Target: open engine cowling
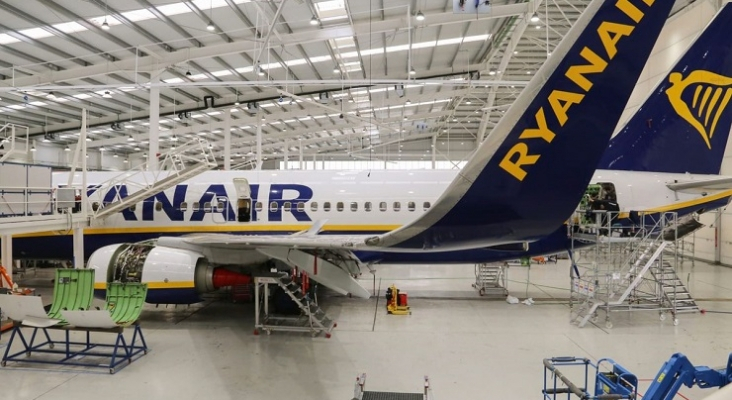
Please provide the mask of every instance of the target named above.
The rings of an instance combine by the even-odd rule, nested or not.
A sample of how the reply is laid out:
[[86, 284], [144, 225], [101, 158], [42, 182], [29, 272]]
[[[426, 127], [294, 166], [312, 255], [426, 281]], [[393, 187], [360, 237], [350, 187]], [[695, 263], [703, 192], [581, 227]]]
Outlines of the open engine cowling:
[[139, 282], [148, 283], [147, 303], [160, 304], [189, 304], [201, 301], [201, 294], [211, 292], [226, 286], [232, 286], [251, 283], [251, 277], [219, 267], [212, 266], [202, 254], [193, 251], [160, 246], [150, 243], [125, 243], [102, 247], [93, 253], [89, 259], [87, 267], [96, 270], [95, 294], [103, 297], [107, 282]]

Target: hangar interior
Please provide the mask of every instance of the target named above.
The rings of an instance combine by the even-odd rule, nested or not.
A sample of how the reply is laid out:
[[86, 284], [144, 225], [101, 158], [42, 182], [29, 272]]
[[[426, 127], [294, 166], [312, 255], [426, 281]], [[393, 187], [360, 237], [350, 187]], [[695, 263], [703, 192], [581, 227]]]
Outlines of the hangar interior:
[[[86, 203], [81, 213], [56, 213], [61, 194], [52, 174], [80, 171], [119, 173], [130, 171], [178, 171], [168, 188], [209, 169], [220, 171], [334, 171], [449, 170], [459, 173], [590, 4], [590, 0], [491, 0], [481, 12], [464, 13], [458, 0], [259, 0], [33, 0], [0, 2], [0, 230], [2, 263], [13, 281], [41, 295], [47, 308], [53, 296], [54, 270], [40, 265], [84, 268], [85, 252], [74, 247], [74, 259], [45, 261], [43, 255], [13, 259], [12, 239], [50, 230], [83, 243]], [[364, 270], [358, 281], [372, 295], [369, 300], [350, 298], [329, 290], [319, 290], [319, 305], [338, 326], [324, 336], [254, 329], [262, 312], [257, 301], [236, 302], [234, 292], [189, 305], [145, 304], [139, 319], [151, 352], [114, 375], [55, 365], [39, 367], [26, 363], [0, 368], [6, 399], [124, 398], [139, 396], [156, 398], [365, 399], [354, 392], [354, 378], [366, 372], [368, 389], [407, 394], [425, 390], [423, 377], [428, 375], [432, 391], [422, 398], [539, 398], [542, 388], [542, 359], [558, 356], [614, 359], [640, 378], [639, 392], [644, 393], [669, 355], [680, 352], [701, 365], [722, 365], [732, 351], [726, 340], [732, 330], [732, 232], [732, 216], [725, 206], [697, 218], [704, 226], [682, 240], [675, 273], [703, 311], [664, 320], [663, 313], [617, 313], [610, 325], [593, 319], [582, 329], [570, 323], [571, 261], [561, 256], [553, 263], [514, 264], [502, 270], [500, 298], [477, 295], [477, 264], [375, 265], [375, 275]], [[620, 130], [723, 6], [724, 0], [677, 0], [615, 131]], [[387, 315], [384, 294], [392, 283], [409, 295], [410, 316]], [[680, 399], [701, 399], [713, 392], [696, 387], [681, 389]], [[728, 142], [719, 175], [732, 175]], [[0, 352], [8, 349], [10, 332], [1, 333]], [[41, 223], [22, 219], [45, 214], [55, 215]], [[505, 294], [531, 303], [508, 304]]]

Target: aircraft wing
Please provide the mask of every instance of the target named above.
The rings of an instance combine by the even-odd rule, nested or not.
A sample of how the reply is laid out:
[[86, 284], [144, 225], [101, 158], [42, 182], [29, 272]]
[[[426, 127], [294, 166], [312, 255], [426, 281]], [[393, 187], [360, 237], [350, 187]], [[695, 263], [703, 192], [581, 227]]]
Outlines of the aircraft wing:
[[215, 261], [215, 254], [221, 250], [254, 250], [270, 258], [307, 272], [310, 278], [341, 294], [362, 298], [370, 298], [370, 292], [361, 286], [353, 276], [361, 273], [361, 263], [352, 252], [357, 247], [365, 247], [364, 236], [348, 235], [309, 235], [305, 234], [281, 235], [242, 235], [220, 234], [194, 234], [180, 237], [160, 237], [157, 242], [158, 246], [196, 251]]
[[711, 191], [726, 190], [732, 189], [732, 177], [721, 176], [719, 177], [710, 179], [698, 180], [675, 181], [666, 185], [670, 190], [686, 193], [698, 193]]

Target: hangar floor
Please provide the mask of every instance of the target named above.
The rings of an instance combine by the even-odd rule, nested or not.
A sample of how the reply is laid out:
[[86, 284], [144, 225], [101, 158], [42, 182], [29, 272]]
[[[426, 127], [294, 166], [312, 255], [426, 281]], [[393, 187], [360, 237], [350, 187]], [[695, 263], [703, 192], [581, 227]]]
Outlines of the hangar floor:
[[[16, 366], [0, 369], [3, 399], [119, 399], [138, 398], [161, 399], [324, 399], [343, 400], [352, 398], [355, 377], [362, 372], [368, 373], [367, 388], [373, 390], [419, 392], [423, 375], [429, 375], [437, 399], [540, 399], [543, 357], [573, 355], [594, 358], [611, 357], [644, 379], [650, 380], [673, 352], [683, 352], [697, 365], [723, 366], [732, 348], [728, 339], [732, 333], [732, 269], [698, 263], [681, 271], [684, 277], [690, 272], [691, 290], [706, 310], [731, 313], [681, 315], [679, 327], [668, 320], [660, 322], [656, 313], [614, 313], [612, 331], [593, 324], [581, 329], [569, 324], [567, 303], [568, 263], [562, 260], [558, 265], [531, 265], [531, 285], [526, 285], [527, 267], [511, 267], [509, 288], [513, 296], [537, 298], [535, 306], [515, 305], [479, 298], [470, 285], [473, 281], [473, 266], [384, 266], [380, 268], [381, 292], [392, 282], [410, 293], [413, 316], [386, 316], [383, 299], [360, 300], [329, 296], [321, 302], [339, 324], [331, 339], [284, 333], [253, 336], [253, 306], [218, 301], [186, 308], [149, 307], [141, 318], [151, 353], [114, 375], [74, 371], [40, 370]], [[698, 389], [682, 389], [687, 399], [702, 399], [706, 393]], [[9, 335], [3, 335], [0, 346], [5, 347]]]

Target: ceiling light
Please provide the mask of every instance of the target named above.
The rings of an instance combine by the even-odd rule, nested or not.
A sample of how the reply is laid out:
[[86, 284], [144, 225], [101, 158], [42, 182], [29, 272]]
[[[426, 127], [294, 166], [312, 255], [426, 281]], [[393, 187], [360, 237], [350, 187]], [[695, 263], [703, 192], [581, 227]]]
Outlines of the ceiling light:
[[105, 149], [103, 146], [98, 149], [102, 152], [106, 150]]
[[536, 29], [538, 30], [542, 28], [541, 27], [540, 25], [536, 25], [535, 28]]
[[258, 75], [260, 76], [264, 76], [265, 74], [264, 70], [263, 69], [260, 64], [259, 66], [258, 64], [257, 71]]
[[118, 154], [115, 153], [113, 156], [114, 158], [118, 158]]
[[140, 148], [138, 147], [136, 147], [132, 150], [136, 151], [140, 151]]
[[177, 148], [175, 147], [177, 146], [173, 145], [171, 146], [171, 150], [175, 150]]
[[64, 151], [68, 152], [69, 150], [70, 152], [70, 147], [67, 145], [64, 149]]
[[411, 104], [411, 100], [407, 99], [406, 101], [406, 105], [410, 105]]
[[531, 18], [531, 22], [538, 22], [540, 19], [538, 15], [538, 14], [535, 13]]
[[520, 52], [516, 50], [512, 53], [515, 55], [516, 55]]
[[416, 75], [416, 72], [414, 68], [411, 68], [409, 72], [409, 75], [413, 75], [412, 76]]
[[49, 92], [46, 96], [47, 99], [54, 99], [56, 97], [53, 92]]
[[176, 135], [173, 135], [170, 140], [174, 142], [178, 141], [178, 139]]
[[421, 21], [425, 20], [425, 18], [424, 14], [420, 11], [417, 12], [416, 17], [417, 21]]
[[310, 24], [314, 26], [319, 24], [319, 21], [317, 17], [313, 16], [310, 21]]
[[126, 157], [123, 161], [124, 163], [128, 163], [128, 159]]
[[132, 135], [129, 135], [127, 139], [127, 141], [133, 141], [135, 140]]
[[333, 69], [333, 73], [335, 74], [339, 74], [341, 72], [339, 66], [336, 64]]
[[348, 98], [348, 103], [354, 103], [354, 99], [351, 97]]
[[468, 105], [472, 104], [473, 103], [469, 100], [467, 100], [466, 103]]
[[206, 28], [209, 31], [213, 31], [215, 30], [215, 26], [214, 25], [212, 22], [209, 22]]
[[105, 91], [102, 97], [105, 98], [112, 98], [111, 92], [109, 91]]
[[186, 76], [190, 77], [192, 75], [190, 71], [191, 70], [187, 70], [185, 74]]
[[33, 145], [30, 150], [31, 152], [35, 152], [36, 151], [36, 147]]
[[102, 29], [105, 30], [109, 30], [110, 28], [109, 24], [107, 23], [106, 16], [105, 19], [102, 25], [101, 26]]

